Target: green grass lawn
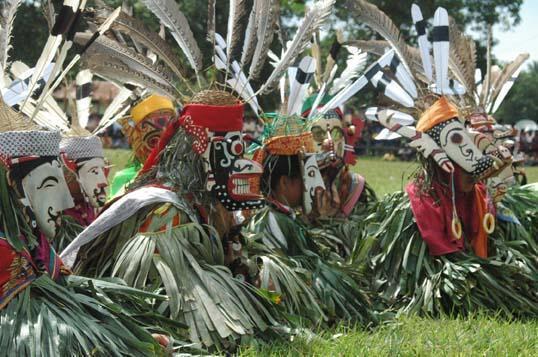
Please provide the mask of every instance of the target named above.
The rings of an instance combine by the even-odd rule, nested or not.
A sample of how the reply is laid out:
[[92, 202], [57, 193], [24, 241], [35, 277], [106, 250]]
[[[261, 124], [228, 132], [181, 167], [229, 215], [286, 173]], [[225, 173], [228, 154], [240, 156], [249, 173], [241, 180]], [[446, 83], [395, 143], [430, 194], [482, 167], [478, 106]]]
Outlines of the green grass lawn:
[[[358, 356], [371, 355], [375, 356], [412, 355], [427, 356], [431, 355], [452, 356], [484, 355], [493, 356], [528, 356], [537, 355], [538, 347], [538, 321], [516, 322], [479, 316], [463, 319], [453, 319], [445, 318], [433, 320], [427, 318], [405, 317], [371, 331], [367, 331], [361, 328], [347, 328], [341, 327], [330, 331], [318, 332], [314, 338], [295, 337], [293, 342], [278, 341], [268, 345], [262, 344], [243, 347], [240, 355], [249, 356], [263, 356], [267, 355], [286, 356]], [[379, 196], [402, 189], [409, 177], [417, 168], [417, 163], [396, 161], [388, 162], [372, 157], [361, 157], [355, 170], [363, 175]], [[125, 166], [129, 158], [129, 150], [106, 150], [107, 157], [113, 166], [112, 174]], [[529, 182], [538, 182], [538, 167], [528, 167], [527, 172]]]
[[516, 322], [480, 316], [463, 319], [455, 319], [443, 318], [434, 320], [426, 318], [410, 317], [400, 318], [371, 332], [360, 328], [344, 328], [318, 333], [314, 338], [297, 337], [291, 342], [276, 342], [266, 345], [244, 346], [240, 355], [247, 356], [408, 356], [414, 355], [423, 356], [535, 356], [538, 349], [538, 321]]
[[[402, 190], [405, 185], [409, 180], [409, 176], [413, 174], [418, 167], [417, 162], [389, 161], [384, 161], [377, 157], [359, 157], [355, 170], [365, 177], [367, 182], [374, 188], [379, 197], [398, 190]], [[108, 149], [104, 151], [107, 158], [113, 166], [110, 177], [112, 178], [115, 172], [125, 167], [130, 157], [130, 151], [121, 149], [113, 150]], [[538, 182], [538, 166], [526, 168], [529, 183]]]
[[[359, 173], [365, 177], [367, 182], [372, 186], [379, 197], [398, 190], [402, 190], [409, 180], [409, 176], [413, 174], [418, 169], [418, 163], [413, 161], [412, 162], [394, 161], [384, 161], [377, 157], [359, 157], [358, 163], [355, 167], [355, 171]], [[538, 166], [526, 167], [526, 170], [529, 183], [538, 182]]]

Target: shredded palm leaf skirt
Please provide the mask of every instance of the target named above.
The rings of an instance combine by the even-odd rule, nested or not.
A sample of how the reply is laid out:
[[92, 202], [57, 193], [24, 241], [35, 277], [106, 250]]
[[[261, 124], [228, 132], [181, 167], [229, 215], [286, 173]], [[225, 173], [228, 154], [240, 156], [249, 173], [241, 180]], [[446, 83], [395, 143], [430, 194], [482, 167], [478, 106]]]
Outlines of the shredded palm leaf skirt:
[[55, 238], [51, 242], [56, 252], [61, 252], [82, 232], [84, 228], [80, 225], [71, 217], [64, 215], [62, 218], [62, 223], [59, 228]]
[[538, 183], [523, 186], [511, 188], [508, 194], [502, 199], [500, 211], [504, 208], [508, 209], [510, 213], [512, 213], [533, 238], [538, 245]]
[[[196, 223], [188, 223], [159, 232], [137, 233], [139, 220], [136, 216], [119, 225], [84, 248], [82, 253], [84, 257], [76, 269], [80, 273], [103, 277], [112, 276], [121, 278], [130, 286], [163, 293], [168, 297], [166, 302], [155, 302], [154, 309], [158, 312], [188, 326], [188, 339], [201, 346], [219, 349], [234, 349], [239, 339], [247, 338], [267, 329], [267, 323], [273, 323], [271, 315], [264, 305], [266, 299], [258, 299], [255, 289], [233, 277], [231, 273], [224, 265], [224, 255], [220, 240], [207, 232], [208, 228]], [[145, 217], [145, 213], [141, 211], [140, 216]]]
[[333, 258], [349, 258], [360, 238], [364, 229], [364, 222], [366, 218], [375, 207], [377, 200], [374, 190], [366, 182], [364, 190], [359, 200], [349, 216], [344, 218], [327, 218], [319, 219], [316, 225], [309, 227], [309, 232], [317, 246], [319, 252], [323, 255], [333, 255]]
[[[395, 310], [400, 313], [414, 313], [431, 315], [448, 314], [467, 314], [480, 311], [499, 312], [507, 317], [538, 316], [538, 251], [535, 239], [524, 224], [511, 223], [498, 220], [496, 230], [489, 237], [489, 258], [482, 259], [470, 253], [462, 252], [438, 257], [430, 256], [426, 245], [422, 239], [412, 213], [407, 195], [403, 191], [385, 196], [378, 204], [374, 212], [367, 218], [364, 236], [354, 253], [353, 260], [368, 275], [373, 293], [377, 294], [379, 306]], [[519, 200], [508, 194], [506, 200], [514, 208], [519, 205]], [[523, 192], [514, 190], [521, 198]]]
[[[369, 325], [376, 320], [370, 306], [370, 302], [361, 282], [364, 280], [357, 270], [345, 263], [342, 258], [330, 251], [320, 252], [312, 235], [299, 223], [287, 215], [266, 207], [260, 211], [252, 218], [246, 231], [249, 237], [248, 252], [250, 258], [260, 263], [260, 288], [270, 294], [277, 295], [289, 321], [296, 326], [328, 325], [339, 321]], [[283, 243], [288, 249], [281, 249]]]
[[84, 355], [107, 356], [142, 355], [164, 355], [164, 352], [151, 336], [150, 332], [160, 333], [165, 331], [157, 326], [146, 325], [146, 322], [154, 320], [148, 313], [146, 299], [154, 299], [155, 295], [146, 293], [112, 282], [95, 280], [74, 276], [66, 278], [66, 287], [53, 281], [47, 276], [41, 276], [15, 297], [0, 313], [0, 349], [2, 355], [19, 356], [80, 356]]

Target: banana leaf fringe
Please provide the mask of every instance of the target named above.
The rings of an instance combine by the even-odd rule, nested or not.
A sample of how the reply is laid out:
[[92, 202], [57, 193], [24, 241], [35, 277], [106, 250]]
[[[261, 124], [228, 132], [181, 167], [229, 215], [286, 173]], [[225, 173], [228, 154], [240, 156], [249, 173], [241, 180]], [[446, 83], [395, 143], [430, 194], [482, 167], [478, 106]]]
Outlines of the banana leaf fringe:
[[[94, 281], [85, 278], [73, 277], [71, 282], [74, 286], [66, 287], [53, 281], [46, 276], [42, 276], [15, 297], [0, 313], [0, 354], [14, 356], [51, 356], [58, 355], [67, 356], [84, 355], [107, 356], [138, 355], [164, 355], [165, 351], [157, 344], [149, 332], [151, 328], [143, 329], [141, 320], [136, 319], [132, 309], [139, 302], [143, 301], [148, 295], [139, 296], [141, 292], [123, 287], [115, 283]], [[131, 299], [131, 307], [128, 312], [117, 300], [121, 295], [122, 302]], [[153, 331], [161, 331], [156, 326]], [[90, 284], [93, 289], [88, 289]]]
[[[535, 241], [523, 225], [516, 225], [498, 220], [496, 229], [489, 239], [490, 250], [488, 259], [481, 259], [471, 253], [461, 252], [439, 257], [430, 256], [426, 245], [422, 239], [410, 208], [409, 199], [405, 193], [399, 192], [387, 196], [379, 202], [374, 212], [367, 218], [364, 236], [353, 255], [353, 262], [369, 275], [372, 293], [379, 295], [377, 304], [401, 313], [415, 313], [435, 316], [441, 314], [467, 314], [484, 310], [510, 317], [538, 316], [538, 296], [537, 251]], [[507, 201], [513, 200], [508, 194]]]
[[[189, 340], [202, 346], [230, 350], [235, 348], [239, 339], [246, 338], [266, 329], [274, 321], [265, 306], [266, 300], [258, 298], [255, 289], [234, 278], [231, 273], [223, 264], [224, 259], [222, 247], [219, 239], [209, 235], [202, 225], [195, 223], [188, 223], [159, 232], [137, 233], [139, 219], [135, 216], [94, 241], [91, 247], [85, 249], [77, 271], [102, 276], [114, 276], [125, 280], [127, 285], [160, 292], [169, 298], [163, 302], [155, 301], [154, 310], [179, 322], [188, 327]], [[140, 212], [138, 217], [145, 217], [147, 212]]]
[[304, 324], [333, 323], [341, 320], [368, 325], [376, 320], [370, 308], [370, 301], [361, 284], [363, 278], [354, 268], [348, 265], [337, 255], [321, 255], [313, 238], [303, 226], [288, 216], [267, 206], [252, 218], [247, 230], [250, 234], [247, 250], [250, 257], [260, 262], [260, 284], [262, 289], [271, 291], [279, 295], [288, 314], [295, 317], [294, 321]]
[[309, 233], [317, 246], [319, 254], [327, 259], [336, 260], [340, 257], [344, 259], [348, 259], [355, 248], [355, 246], [359, 241], [365, 227], [364, 222], [366, 218], [372, 211], [376, 205], [377, 199], [375, 192], [366, 182], [365, 184], [364, 191], [349, 217], [341, 218], [328, 218], [318, 219], [309, 229]]

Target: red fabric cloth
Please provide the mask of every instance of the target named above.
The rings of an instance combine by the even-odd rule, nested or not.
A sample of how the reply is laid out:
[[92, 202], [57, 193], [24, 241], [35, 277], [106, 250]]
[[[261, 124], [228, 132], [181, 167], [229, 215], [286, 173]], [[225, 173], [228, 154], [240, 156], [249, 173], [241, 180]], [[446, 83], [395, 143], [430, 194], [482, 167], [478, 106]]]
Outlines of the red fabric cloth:
[[244, 104], [239, 104], [231, 106], [219, 106], [200, 104], [189, 104], [184, 107], [181, 116], [184, 117], [191, 116], [194, 125], [201, 126], [213, 132], [218, 132], [241, 131], [243, 127]]
[[0, 310], [4, 308], [18, 293], [26, 288], [36, 277], [34, 268], [31, 264], [28, 252], [17, 253], [5, 239], [1, 237], [1, 232], [0, 234]]
[[65, 210], [64, 214], [71, 217], [81, 226], [86, 227], [92, 223], [95, 220], [96, 216], [95, 210], [89, 203], [85, 202], [76, 202], [75, 207]]
[[[37, 278], [38, 273], [47, 273], [52, 279], [57, 280], [62, 273], [62, 263], [47, 239], [42, 233], [38, 239], [38, 246], [31, 252], [25, 248], [21, 252], [17, 252], [8, 242], [0, 230], [0, 310], [6, 306], [17, 294], [23, 290]], [[25, 237], [21, 236], [20, 240], [25, 241]]]
[[452, 214], [452, 202], [450, 188], [435, 182], [432, 185], [433, 194], [420, 193], [415, 183], [410, 183], [406, 188], [410, 201], [413, 214], [422, 237], [428, 246], [430, 255], [437, 256], [460, 251], [465, 248], [465, 240], [472, 245], [477, 255], [485, 258], [487, 254], [487, 237], [482, 226], [482, 220], [487, 206], [486, 197], [486, 187], [482, 184], [476, 184], [473, 191], [467, 193], [457, 192], [455, 197], [457, 214], [462, 224], [463, 232], [461, 239], [454, 237], [451, 230]]

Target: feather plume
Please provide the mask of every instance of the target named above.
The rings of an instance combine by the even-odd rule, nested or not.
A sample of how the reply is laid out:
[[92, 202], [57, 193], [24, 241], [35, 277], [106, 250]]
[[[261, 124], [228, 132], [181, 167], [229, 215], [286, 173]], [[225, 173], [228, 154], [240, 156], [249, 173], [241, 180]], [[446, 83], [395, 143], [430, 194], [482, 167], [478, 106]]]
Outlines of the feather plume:
[[405, 40], [398, 29], [389, 17], [375, 6], [363, 0], [356, 0], [351, 3], [350, 8], [354, 13], [358, 21], [366, 24], [388, 41], [395, 50], [402, 63], [413, 76], [415, 72], [412, 72], [408, 63], [410, 55]]
[[58, 130], [66, 133], [69, 129], [69, 123], [67, 117], [65, 117], [65, 113], [62, 113], [62, 115], [58, 115], [54, 111], [50, 111], [44, 106], [36, 112], [35, 103], [34, 99], [28, 99], [27, 104], [22, 110], [22, 113], [29, 117], [29, 116], [33, 115], [33, 122], [37, 124], [42, 127], [47, 128], [50, 130]]
[[86, 69], [85, 70], [79, 71], [75, 79], [76, 83], [76, 111], [77, 115], [78, 123], [81, 128], [85, 128], [88, 122], [89, 114], [90, 114], [91, 100], [92, 78], [93, 76], [90, 70]]
[[431, 43], [428, 41], [425, 26], [426, 25], [420, 8], [417, 4], [412, 4], [411, 11], [413, 22], [418, 36], [417, 40], [419, 47], [421, 57], [423, 66], [424, 73], [430, 82], [433, 80], [433, 72], [431, 59], [430, 54]]
[[479, 96], [479, 105], [485, 108], [486, 104], [487, 97], [489, 96], [491, 83], [492, 82], [490, 77], [491, 73], [491, 60], [492, 34], [492, 26], [488, 24], [488, 28], [486, 44], [486, 72], [483, 81], [482, 85], [482, 89]]
[[346, 61], [346, 68], [342, 72], [338, 78], [334, 80], [331, 89], [329, 93], [333, 95], [351, 83], [351, 81], [358, 77], [359, 73], [363, 70], [366, 62], [367, 57], [367, 53], [363, 52], [359, 49], [355, 47], [351, 46], [345, 46], [349, 54], [349, 55]]
[[[163, 61], [178, 78], [184, 78], [188, 75], [178, 60], [177, 56], [172, 50], [166, 41], [156, 33], [147, 29], [143, 22], [140, 20], [132, 17], [121, 11], [111, 27], [112, 29], [128, 35], [133, 39], [140, 43], [157, 55], [159, 59]], [[98, 24], [102, 24], [110, 14], [107, 12], [100, 10], [87, 15]]]
[[120, 60], [97, 54], [98, 55], [87, 56], [83, 56], [82, 65], [87, 68], [91, 69], [94, 73], [98, 74], [102, 77], [115, 83], [119, 86], [127, 83], [130, 84], [141, 87], [146, 87], [171, 98], [177, 98], [178, 94], [176, 89], [160, 81], [155, 80], [153, 77], [141, 72], [134, 70]]
[[435, 12], [434, 16], [433, 41], [434, 62], [436, 75], [435, 78], [435, 86], [437, 93], [442, 94], [448, 91], [449, 85], [448, 70], [450, 59], [450, 39], [448, 35], [445, 31], [448, 32], [448, 14], [445, 8], [439, 7]]
[[70, 34], [57, 58], [58, 59], [54, 66], [51, 76], [45, 85], [37, 105], [36, 104], [35, 113], [39, 111], [44, 100], [51, 96], [53, 92], [69, 72], [80, 59], [82, 54], [102, 35], [109, 29], [111, 25], [118, 16], [121, 10], [119, 7], [113, 11], [107, 18], [86, 41], [84, 47], [72, 58], [70, 62], [63, 70], [60, 74], [56, 76], [57, 72], [61, 69], [62, 66], [68, 51], [72, 45], [74, 34]]
[[[12, 106], [17, 104], [19, 105], [28, 98], [30, 98], [29, 91], [30, 91], [28, 83], [35, 70], [34, 68], [31, 69], [22, 62], [16, 61], [10, 66], [10, 70], [13, 75], [14, 79], [2, 92], [3, 99], [7, 105]], [[52, 71], [53, 64], [51, 63], [43, 70], [38, 81], [38, 87], [42, 87], [49, 78]]]
[[4, 0], [1, 10], [0, 27], [0, 85], [2, 83], [8, 60], [8, 53], [11, 47], [10, 45], [13, 22], [15, 18], [17, 10], [22, 0]]
[[227, 71], [225, 72], [231, 74], [230, 78], [226, 80], [226, 83], [248, 103], [257, 115], [259, 112], [259, 106], [253, 90], [246, 76], [242, 70], [238, 62], [234, 60], [230, 62], [226, 55], [227, 49], [226, 43], [220, 34], [216, 33], [215, 36], [216, 43], [215, 48], [215, 55], [214, 59], [217, 69]]
[[[68, 119], [65, 113], [51, 96], [48, 96], [38, 114], [39, 117], [34, 117], [34, 122], [45, 127], [50, 127], [60, 131], [69, 128]], [[15, 61], [10, 68], [10, 72], [15, 79], [12, 83], [14, 87], [17, 82], [21, 84], [29, 79], [33, 70], [31, 69], [25, 64], [19, 61]], [[30, 117], [35, 110], [35, 99], [29, 98], [27, 104], [24, 109], [24, 113]], [[46, 78], [52, 71], [52, 63], [45, 70], [43, 74]], [[27, 96], [23, 92], [19, 92], [23, 98]], [[40, 81], [45, 82], [45, 78]], [[17, 87], [12, 89], [17, 90]], [[18, 103], [12, 103], [13, 105]]]
[[245, 32], [245, 36], [242, 49], [241, 58], [241, 67], [243, 68], [250, 62], [253, 55], [257, 38], [256, 35], [256, 2], [261, 0], [254, 0], [254, 3], [250, 13], [248, 21]]
[[343, 34], [341, 30], [336, 30], [336, 37], [332, 44], [329, 53], [327, 57], [325, 69], [323, 76], [323, 82], [327, 82], [327, 81], [332, 70], [336, 63], [338, 54], [341, 49], [343, 41], [344, 42], [343, 38]]
[[42, 1], [42, 11], [48, 26], [49, 31], [49, 33], [52, 28], [54, 24], [55, 12], [54, 5], [53, 5], [51, 0], [44, 0], [46, 1]]
[[[144, 73], [148, 76], [153, 78], [158, 81], [161, 81], [169, 86], [174, 86], [173, 76], [161, 66], [156, 66], [146, 57], [137, 53], [129, 48], [122, 46], [117, 42], [105, 37], [98, 38], [87, 52], [87, 56], [100, 55], [120, 60], [133, 70]], [[89, 36], [89, 34], [83, 33], [77, 33], [76, 40], [79, 43], [83, 43]]]
[[499, 66], [498, 65], [494, 65], [490, 67], [489, 77], [489, 84], [487, 93], [485, 93], [485, 98], [484, 105], [485, 109], [489, 104], [491, 100], [492, 96], [492, 94], [495, 89], [493, 85], [499, 79], [501, 74], [501, 70]]
[[185, 16], [180, 10], [178, 4], [173, 0], [141, 0], [152, 13], [167, 27], [187, 58], [192, 68], [197, 72], [202, 69], [202, 55], [200, 50]]
[[318, 87], [318, 88], [322, 86], [322, 75], [323, 69], [322, 65], [321, 52], [317, 35], [313, 35], [313, 42], [311, 46], [311, 53], [316, 62], [315, 81], [315, 82]]
[[450, 55], [449, 67], [456, 79], [466, 87], [468, 93], [472, 94], [474, 91], [474, 86], [475, 62], [473, 59], [473, 55], [474, 41], [462, 34], [453, 18], [449, 18]]
[[290, 93], [288, 99], [288, 107], [287, 114], [290, 115], [299, 114], [301, 109], [302, 104], [311, 80], [314, 74], [316, 64], [314, 59], [309, 56], [305, 56], [300, 62], [295, 77], [291, 79], [292, 83]]
[[259, 1], [255, 3], [259, 6], [256, 9], [257, 31], [256, 35], [257, 41], [249, 70], [249, 79], [254, 79], [258, 78], [265, 63], [267, 57], [267, 53], [274, 37], [276, 20], [279, 14], [279, 0], [267, 0], [265, 1]]
[[279, 79], [282, 75], [293, 62], [298, 55], [303, 51], [308, 44], [313, 33], [321, 26], [322, 26], [332, 11], [335, 1], [336, 0], [322, 0], [314, 3], [307, 14], [306, 14], [293, 39], [282, 56], [279, 62], [267, 80], [258, 91], [260, 93], [268, 93], [273, 90]]
[[[74, 25], [79, 13], [83, 8], [85, 1], [81, 4], [79, 0], [65, 0], [59, 13], [55, 20], [55, 23], [49, 33], [48, 39], [36, 64], [34, 72], [29, 85], [31, 96], [36, 88], [35, 86], [40, 77], [42, 72], [46, 66], [52, 62], [58, 49], [62, 43], [64, 36], [66, 36], [66, 41], [55, 61], [54, 69], [49, 81], [53, 80], [61, 67], [71, 45], [70, 36]], [[46, 87], [50, 87], [50, 82], [47, 82]], [[22, 104], [22, 108], [27, 103], [25, 102]], [[39, 107], [35, 109], [38, 111]]]
[[246, 13], [246, 0], [230, 0], [226, 39], [227, 47], [227, 57], [229, 61], [232, 61], [235, 50], [240, 42], [242, 36], [240, 35], [242, 26], [241, 27], [241, 22]]
[[310, 112], [308, 116], [308, 118], [312, 118], [317, 113], [317, 109], [318, 107], [325, 95], [327, 87], [328, 84], [332, 82], [335, 76], [338, 69], [338, 65], [336, 64], [335, 64], [332, 69], [326, 82], [323, 83], [312, 105], [311, 111]]
[[[354, 46], [364, 51], [375, 55], [380, 57], [392, 48], [388, 41], [380, 40], [370, 40], [366, 41], [362, 40], [353, 40], [345, 42], [346, 44]], [[422, 61], [421, 54], [419, 50], [411, 46], [408, 46], [409, 61], [408, 65], [410, 65], [412, 71], [415, 75], [416, 79], [428, 85], [429, 81], [427, 76], [424, 71]], [[430, 56], [430, 60], [432, 60], [431, 55]]]
[[496, 101], [503, 87], [514, 75], [521, 67], [529, 57], [529, 53], [522, 53], [517, 56], [516, 59], [504, 67], [502, 71], [496, 80], [492, 82], [492, 91], [491, 96], [489, 102], [492, 103]]

